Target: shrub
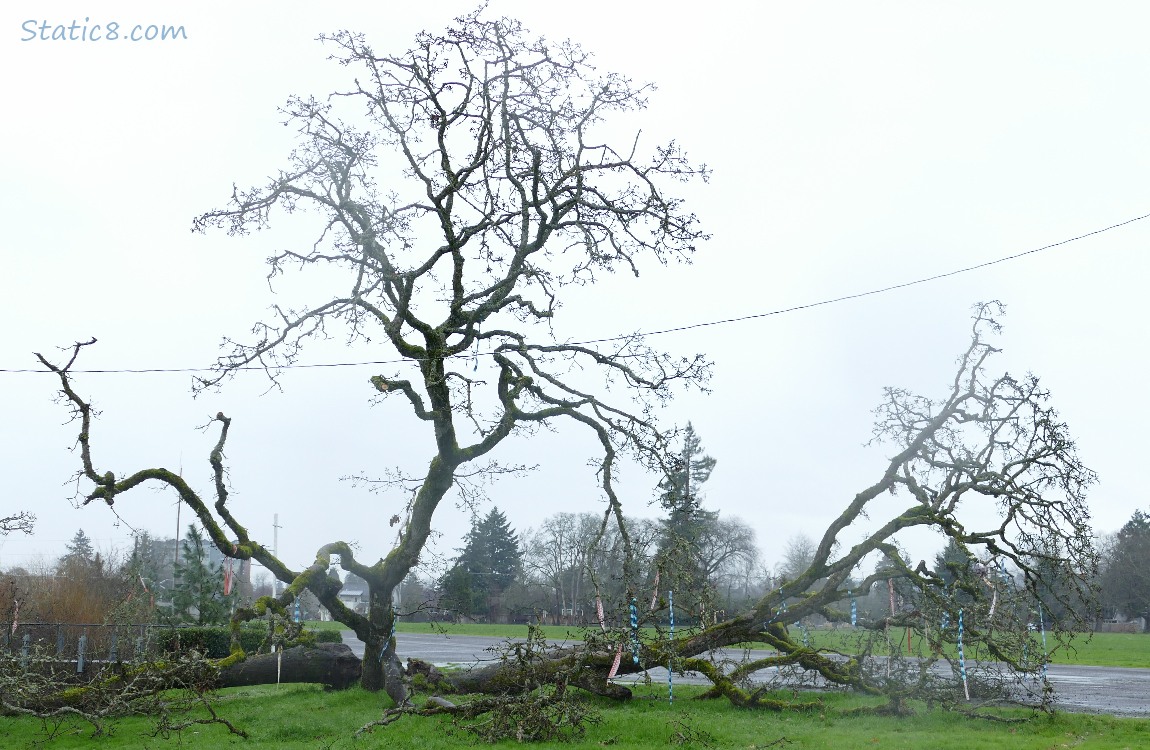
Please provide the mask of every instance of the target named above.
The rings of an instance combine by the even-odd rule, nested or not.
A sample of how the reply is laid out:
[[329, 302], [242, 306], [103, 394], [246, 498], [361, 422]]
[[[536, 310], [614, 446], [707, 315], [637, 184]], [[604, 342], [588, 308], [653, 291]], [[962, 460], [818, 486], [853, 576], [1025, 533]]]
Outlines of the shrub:
[[[163, 653], [184, 653], [194, 649], [209, 658], [223, 658], [229, 655], [231, 639], [230, 628], [226, 626], [204, 626], [168, 628], [156, 631], [155, 636], [156, 647]], [[267, 637], [267, 626], [262, 624], [246, 624], [240, 628], [240, 644], [246, 653], [251, 654], [257, 652]], [[342, 639], [338, 631], [317, 631], [304, 630], [294, 639], [285, 642], [283, 647], [288, 648], [299, 645], [312, 646], [320, 642], [340, 643]]]

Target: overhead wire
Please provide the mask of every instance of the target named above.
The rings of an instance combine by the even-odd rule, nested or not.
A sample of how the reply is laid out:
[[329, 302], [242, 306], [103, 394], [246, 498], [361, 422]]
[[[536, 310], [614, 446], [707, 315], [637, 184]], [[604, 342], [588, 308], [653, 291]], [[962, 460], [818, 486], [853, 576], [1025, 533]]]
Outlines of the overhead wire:
[[[869, 290], [754, 314], [690, 324], [652, 331], [632, 333], [566, 343], [573, 347], [661, 335], [770, 317], [882, 294], [967, 273], [1049, 250], [1107, 232], [1149, 218], [1150, 212], [1111, 225], [1039, 247], [969, 266], [933, 275]], [[254, 365], [226, 368], [233, 371], [310, 369], [405, 364], [416, 361], [408, 358], [350, 362], [308, 363], [295, 363], [272, 366]], [[80, 374], [137, 374], [219, 372], [215, 367], [194, 367], [190, 368], [128, 368], [106, 369], [76, 369], [69, 372]], [[51, 370], [22, 368], [0, 368], [0, 373], [30, 373], [51, 374]], [[465, 353], [456, 356], [463, 358], [487, 355], [475, 353]]]

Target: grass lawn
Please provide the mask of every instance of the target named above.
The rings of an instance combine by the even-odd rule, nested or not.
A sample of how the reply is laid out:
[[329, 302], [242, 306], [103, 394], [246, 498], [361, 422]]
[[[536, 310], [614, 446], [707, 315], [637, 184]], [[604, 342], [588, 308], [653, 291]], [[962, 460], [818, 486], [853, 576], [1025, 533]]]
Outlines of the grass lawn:
[[[1075, 637], [1069, 649], [1054, 650], [1051, 654], [1051, 662], [1057, 664], [1150, 668], [1150, 634], [1108, 633], [1096, 633]], [[848, 627], [835, 630], [811, 630], [812, 645], [849, 650], [856, 637]], [[892, 629], [892, 642], [901, 645], [905, 645], [905, 630]], [[1041, 649], [1041, 636], [1035, 633], [1033, 637], [1036, 653]], [[917, 648], [919, 640], [912, 638], [912, 646]], [[1051, 638], [1048, 643], [1053, 647], [1054, 643]]]
[[[865, 700], [843, 693], [827, 694], [824, 709], [805, 714], [778, 714], [734, 709], [725, 701], [694, 701], [699, 689], [679, 688], [674, 703], [668, 703], [665, 686], [641, 687], [637, 698], [623, 705], [594, 699], [603, 722], [589, 727], [585, 737], [563, 746], [576, 750], [607, 747], [626, 748], [706, 747], [725, 748], [928, 748], [944, 750], [1079, 748], [1140, 748], [1150, 746], [1150, 721], [1070, 714], [1033, 716], [1015, 712], [1011, 716], [1032, 718], [1021, 724], [1005, 724], [971, 719], [921, 708], [917, 716], [906, 718], [843, 715], [846, 710], [867, 704]], [[44, 744], [49, 726], [32, 719], [8, 718], [0, 723], [0, 748], [78, 748], [108, 750], [166, 747], [335, 750], [387, 747], [428, 749], [477, 747], [474, 738], [443, 717], [406, 717], [393, 725], [356, 738], [353, 731], [378, 716], [383, 697], [357, 689], [330, 693], [310, 684], [240, 688], [222, 691], [217, 711], [250, 734], [248, 741], [228, 734], [224, 726], [197, 726], [167, 738], [153, 737], [151, 720], [135, 717], [118, 721], [111, 736], [93, 737], [90, 726], [69, 719], [55, 727], [55, 737]], [[498, 746], [518, 746], [513, 741]]]

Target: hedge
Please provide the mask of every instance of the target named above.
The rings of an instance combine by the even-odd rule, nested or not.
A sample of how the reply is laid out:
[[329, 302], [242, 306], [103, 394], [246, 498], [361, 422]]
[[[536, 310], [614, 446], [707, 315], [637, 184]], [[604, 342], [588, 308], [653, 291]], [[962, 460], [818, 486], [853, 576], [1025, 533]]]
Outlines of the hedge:
[[[230, 626], [194, 626], [186, 627], [165, 628], [154, 631], [156, 647], [162, 652], [175, 653], [194, 649], [210, 658], [224, 658], [230, 654], [231, 635]], [[247, 625], [240, 628], [240, 644], [246, 653], [255, 653], [263, 643], [267, 635], [267, 627], [263, 625]], [[304, 630], [298, 638], [284, 644], [285, 648], [297, 645], [313, 645], [318, 642], [343, 642], [339, 631], [317, 631]]]

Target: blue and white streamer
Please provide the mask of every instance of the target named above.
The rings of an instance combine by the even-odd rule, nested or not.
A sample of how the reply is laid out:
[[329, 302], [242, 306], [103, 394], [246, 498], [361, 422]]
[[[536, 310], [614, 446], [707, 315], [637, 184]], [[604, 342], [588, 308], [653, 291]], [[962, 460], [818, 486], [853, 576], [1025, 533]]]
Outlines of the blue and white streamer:
[[671, 648], [668, 655], [668, 687], [669, 703], [673, 703], [673, 660], [674, 638], [674, 628], [675, 624], [674, 619], [673, 591], [668, 590], [669, 620], [670, 625], [669, 632], [669, 636]]
[[1048, 654], [1042, 605], [1040, 602], [1038, 608], [1039, 616], [1041, 637], [1043, 649], [1042, 678], [1045, 682], [1047, 678], [1047, 668]]
[[958, 626], [957, 645], [960, 669], [966, 700], [970, 701], [970, 696], [964, 657], [963, 644], [963, 635], [964, 631], [963, 616], [963, 610], [960, 609], [958, 615]]
[[637, 665], [639, 662], [639, 653], [640, 647], [638, 633], [638, 621], [636, 600], [633, 596], [630, 606], [631, 643], [633, 663]]

